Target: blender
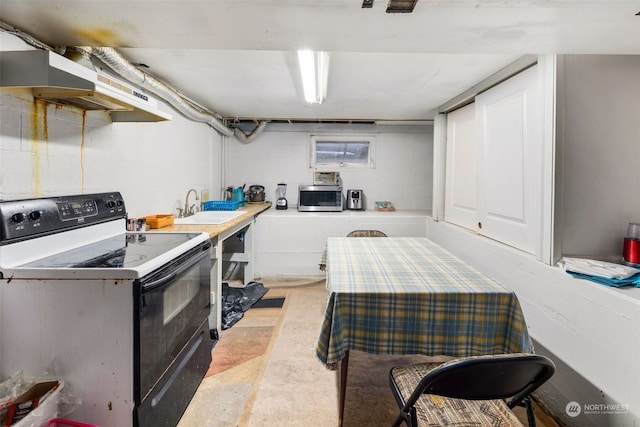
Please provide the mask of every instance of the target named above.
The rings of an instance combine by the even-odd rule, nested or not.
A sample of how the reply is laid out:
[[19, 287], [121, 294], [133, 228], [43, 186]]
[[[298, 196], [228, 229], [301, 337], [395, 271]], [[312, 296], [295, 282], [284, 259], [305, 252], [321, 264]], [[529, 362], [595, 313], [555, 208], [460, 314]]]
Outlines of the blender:
[[277, 198], [276, 203], [276, 209], [279, 210], [286, 210], [288, 207], [287, 199], [285, 197], [287, 184], [282, 183], [278, 183], [280, 184], [277, 184], [276, 193]]

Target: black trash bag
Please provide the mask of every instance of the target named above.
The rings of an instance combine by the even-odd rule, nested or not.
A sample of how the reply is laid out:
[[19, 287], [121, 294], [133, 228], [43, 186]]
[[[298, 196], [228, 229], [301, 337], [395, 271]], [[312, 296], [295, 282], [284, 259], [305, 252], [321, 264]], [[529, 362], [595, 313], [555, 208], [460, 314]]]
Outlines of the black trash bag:
[[231, 327], [243, 317], [245, 312], [265, 295], [268, 290], [264, 287], [262, 283], [254, 282], [250, 282], [242, 288], [229, 286], [226, 282], [222, 284], [222, 319], [221, 326], [223, 331]]

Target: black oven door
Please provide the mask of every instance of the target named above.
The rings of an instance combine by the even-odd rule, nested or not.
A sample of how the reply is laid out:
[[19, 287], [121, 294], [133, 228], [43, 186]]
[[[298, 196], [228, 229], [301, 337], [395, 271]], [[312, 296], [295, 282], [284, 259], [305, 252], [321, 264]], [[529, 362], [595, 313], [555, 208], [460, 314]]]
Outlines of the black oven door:
[[[208, 241], [177, 258], [162, 268], [139, 280], [139, 285], [134, 287], [138, 299], [136, 318], [134, 325], [135, 354], [134, 359], [134, 398], [138, 407], [163, 376], [181, 363], [180, 357], [188, 352], [187, 348], [202, 326], [208, 319], [211, 307], [210, 300], [210, 278], [211, 262], [210, 253], [211, 243]], [[208, 334], [204, 338], [208, 353], [211, 351], [210, 338]], [[199, 379], [193, 390], [200, 384]]]
[[161, 378], [151, 391], [134, 411], [134, 427], [175, 427], [179, 422], [208, 369], [212, 361], [208, 319], [205, 319], [199, 329], [194, 335], [185, 348], [178, 356], [175, 362], [171, 367]]

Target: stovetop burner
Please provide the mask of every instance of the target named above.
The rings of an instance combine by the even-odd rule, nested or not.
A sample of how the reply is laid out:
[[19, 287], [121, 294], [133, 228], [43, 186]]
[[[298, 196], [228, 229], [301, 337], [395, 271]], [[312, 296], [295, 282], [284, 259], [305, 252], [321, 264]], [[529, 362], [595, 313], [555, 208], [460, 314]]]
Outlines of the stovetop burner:
[[25, 264], [20, 267], [47, 268], [135, 268], [156, 257], [196, 237], [198, 233], [124, 233], [121, 235], [109, 238], [87, 245], [60, 253]]

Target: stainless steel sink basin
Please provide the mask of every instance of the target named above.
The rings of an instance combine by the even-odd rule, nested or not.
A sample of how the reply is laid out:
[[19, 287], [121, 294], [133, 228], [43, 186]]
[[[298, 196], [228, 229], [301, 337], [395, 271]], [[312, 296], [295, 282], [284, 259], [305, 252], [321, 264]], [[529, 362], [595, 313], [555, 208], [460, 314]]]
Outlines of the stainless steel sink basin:
[[222, 224], [244, 214], [244, 211], [201, 211], [203, 212], [198, 212], [191, 216], [184, 218], [175, 218], [174, 224], [209, 224], [213, 225]]

